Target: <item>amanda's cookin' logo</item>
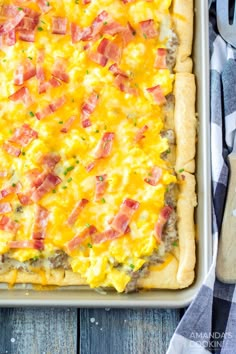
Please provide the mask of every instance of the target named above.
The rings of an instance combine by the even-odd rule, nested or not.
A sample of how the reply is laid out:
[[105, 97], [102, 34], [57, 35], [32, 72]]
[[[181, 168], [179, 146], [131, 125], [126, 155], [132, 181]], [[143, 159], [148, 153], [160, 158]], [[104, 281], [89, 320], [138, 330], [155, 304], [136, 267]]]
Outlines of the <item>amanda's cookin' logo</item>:
[[229, 339], [231, 339], [233, 336], [231, 332], [217, 332], [209, 333], [211, 332], [200, 333], [196, 333], [192, 332], [190, 336], [190, 339], [196, 343], [207, 349], [221, 349], [223, 345], [224, 340]]

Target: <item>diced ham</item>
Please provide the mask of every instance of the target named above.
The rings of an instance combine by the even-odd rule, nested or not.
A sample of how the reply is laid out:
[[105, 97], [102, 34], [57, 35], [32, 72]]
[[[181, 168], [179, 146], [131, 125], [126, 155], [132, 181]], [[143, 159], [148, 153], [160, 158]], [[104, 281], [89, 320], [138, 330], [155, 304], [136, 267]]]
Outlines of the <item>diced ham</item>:
[[92, 236], [92, 239], [95, 244], [98, 244], [103, 243], [109, 240], [112, 240], [119, 237], [120, 235], [120, 233], [112, 229], [109, 229], [102, 232], [96, 234]]
[[81, 212], [89, 202], [87, 199], [82, 199], [78, 202], [77, 202], [69, 217], [67, 221], [67, 224], [71, 226], [75, 223], [78, 217]]
[[155, 60], [154, 67], [158, 69], [166, 69], [167, 67], [166, 59], [167, 55], [167, 49], [163, 48], [158, 48], [157, 50], [157, 54]]
[[[45, 180], [48, 178], [48, 173], [50, 174], [48, 170], [44, 170], [42, 173], [39, 169], [34, 169], [30, 170], [26, 175], [30, 182], [31, 189], [26, 192], [26, 193], [18, 195], [18, 197], [20, 201], [23, 205], [27, 205], [32, 204], [33, 201], [31, 197], [34, 193], [39, 196], [44, 194], [45, 190], [46, 189], [50, 187], [50, 183]], [[41, 187], [42, 185], [42, 188], [37, 193], [37, 189]]]
[[28, 205], [32, 204], [33, 202], [31, 200], [31, 196], [32, 192], [30, 190], [27, 194], [19, 193], [17, 193], [17, 196], [21, 204], [25, 206]]
[[20, 149], [17, 147], [13, 145], [8, 143], [4, 143], [3, 145], [3, 149], [9, 154], [15, 157], [18, 157], [21, 153], [21, 149]]
[[81, 27], [74, 23], [71, 24], [71, 29], [72, 43], [76, 43], [80, 40], [84, 41], [88, 41], [96, 39], [99, 34], [101, 33], [104, 26], [104, 22], [108, 20], [109, 16], [107, 12], [106, 11], [102, 11], [94, 20], [91, 25], [91, 26], [83, 28], [83, 30]]
[[43, 13], [45, 13], [49, 12], [52, 8], [52, 6], [50, 6], [50, 2], [45, 0], [36, 0], [38, 5]]
[[[86, 27], [82, 29], [81, 30], [81, 34], [80, 34], [82, 42], [83, 41], [88, 41], [93, 39], [92, 28], [93, 27]], [[77, 28], [77, 33], [79, 30], [79, 28]], [[78, 34], [77, 34], [78, 36], [80, 35]]]
[[53, 113], [51, 109], [50, 105], [47, 106], [40, 111], [35, 113], [36, 118], [39, 120], [40, 120], [48, 116]]
[[102, 174], [104, 175], [96, 176], [96, 184], [95, 195], [95, 199], [96, 201], [100, 200], [103, 196], [106, 190], [108, 185], [107, 176], [106, 174]]
[[33, 192], [31, 197], [32, 201], [37, 202], [46, 194], [52, 190], [53, 189], [60, 183], [61, 183], [61, 179], [57, 176], [51, 173], [49, 173], [46, 177], [41, 185]]
[[[18, 5], [23, 5], [23, 2], [25, 5], [27, 1], [19, 0], [14, 0], [14, 3], [17, 5], [2, 5], [0, 9], [0, 14], [5, 17], [15, 17], [19, 12], [22, 9], [26, 16], [34, 18], [40, 16], [40, 13], [30, 8], [21, 6], [19, 10], [19, 6], [15, 6]], [[30, 2], [29, 0], [28, 2]]]
[[132, 27], [128, 21], [128, 25], [124, 26], [117, 22], [113, 21], [110, 21], [112, 22], [106, 24], [103, 29], [102, 32], [104, 34], [108, 34], [113, 36], [117, 34], [120, 34], [125, 46], [131, 41], [132, 41], [136, 33], [134, 29]]
[[82, 126], [83, 128], [87, 128], [91, 126], [92, 124], [92, 123], [89, 117], [87, 118], [86, 119], [83, 115], [82, 118]]
[[126, 46], [132, 41], [136, 34], [135, 30], [132, 27], [128, 21], [128, 24], [125, 29], [121, 32], [121, 36], [123, 40], [124, 44], [124, 46]]
[[115, 133], [111, 132], [105, 132], [103, 136], [97, 147], [95, 155], [97, 159], [104, 158], [108, 157], [110, 154], [112, 150], [114, 137], [115, 137]]
[[13, 135], [9, 140], [11, 142], [17, 143], [19, 145], [23, 147], [26, 146], [35, 139], [39, 138], [38, 137], [38, 133], [34, 130], [27, 124], [23, 124], [22, 126], [16, 129]]
[[0, 193], [0, 200], [5, 198], [10, 195], [16, 193], [18, 193], [21, 189], [22, 188], [21, 183], [19, 183], [19, 182], [15, 184], [7, 187], [6, 188], [1, 190]]
[[50, 107], [52, 112], [55, 112], [56, 111], [64, 105], [66, 101], [66, 97], [64, 95], [60, 97], [50, 104], [49, 107]]
[[6, 46], [11, 46], [15, 45], [16, 41], [16, 34], [15, 29], [14, 29], [10, 31], [1, 37], [3, 37], [3, 44], [8, 45]]
[[150, 20], [143, 21], [139, 23], [144, 37], [148, 39], [156, 38], [158, 35], [159, 34], [156, 27], [153, 19], [148, 19]]
[[23, 87], [8, 97], [12, 101], [21, 101], [27, 106], [31, 105], [33, 103], [32, 96], [31, 98], [30, 93], [27, 87]]
[[[39, 18], [40, 14], [40, 12], [34, 10], [28, 7], [21, 7], [26, 15], [28, 17], [35, 18]], [[17, 5], [16, 9], [17, 7], [17, 11], [19, 11], [19, 7]]]
[[37, 63], [36, 73], [37, 79], [42, 82], [43, 81], [45, 80], [45, 73], [43, 67], [38, 65]]
[[8, 246], [12, 249], [32, 249], [43, 250], [44, 248], [44, 244], [43, 240], [21, 240], [17, 241], [12, 241], [8, 242]]
[[66, 73], [67, 65], [68, 67], [68, 62], [65, 58], [59, 57], [58, 56], [53, 66], [52, 71], [52, 75], [58, 79], [67, 83], [70, 81], [69, 75]]
[[149, 184], [153, 186], [156, 186], [160, 180], [162, 176], [162, 169], [157, 166], [154, 166], [151, 171], [148, 175], [149, 176], [145, 178], [144, 181]]
[[153, 98], [156, 104], [157, 103], [159, 105], [165, 104], [166, 103], [166, 99], [162, 90], [161, 86], [159, 85], [156, 86], [151, 88], [147, 88], [146, 90], [151, 94], [152, 94]]
[[58, 87], [62, 85], [61, 82], [54, 77], [53, 77], [49, 80], [49, 84], [53, 87], [56, 88], [54, 87]]
[[94, 20], [91, 26], [92, 30], [92, 38], [96, 37], [101, 32], [104, 27], [104, 22], [107, 22], [109, 19], [109, 15], [106, 11], [102, 11], [102, 12], [98, 14], [96, 18]]
[[107, 58], [103, 55], [97, 52], [93, 52], [89, 53], [89, 59], [98, 64], [102, 66], [103, 67], [105, 67], [108, 61], [108, 58]]
[[63, 133], [68, 133], [68, 132], [71, 128], [73, 124], [77, 117], [75, 116], [71, 116], [64, 124], [60, 131]]
[[89, 227], [83, 230], [80, 234], [76, 236], [65, 245], [68, 252], [70, 252], [77, 248], [87, 237], [91, 236], [97, 232], [97, 228], [92, 225], [89, 226]]
[[82, 4], [85, 5], [92, 3], [91, 2], [91, 0], [82, 0]]
[[42, 172], [42, 171], [36, 168], [35, 168], [26, 172], [26, 176], [30, 183], [31, 187], [37, 187], [41, 185], [45, 179], [47, 174], [46, 172]]
[[108, 39], [106, 38], [104, 38], [100, 43], [97, 49], [98, 53], [99, 53], [103, 55], [107, 58], [113, 61], [118, 62], [120, 61], [122, 52], [122, 48]]
[[85, 51], [92, 47], [92, 42], [87, 42], [83, 47], [84, 52]]
[[2, 5], [0, 9], [0, 14], [5, 17], [15, 17], [19, 11], [18, 8], [18, 6], [12, 5]]
[[124, 234], [135, 212], [139, 207], [139, 203], [138, 202], [131, 199], [126, 199], [122, 204], [118, 213], [114, 218], [111, 224], [112, 229], [113, 229], [121, 234]]
[[79, 41], [83, 39], [83, 33], [84, 33], [82, 28], [75, 23], [71, 23], [71, 32], [72, 42], [73, 44], [78, 42]]
[[35, 66], [34, 66], [29, 58], [26, 58], [24, 63], [23, 64], [24, 69], [23, 80], [26, 81], [35, 76], [36, 74], [36, 70]]
[[39, 161], [40, 165], [42, 165], [45, 170], [49, 171], [53, 171], [56, 165], [61, 159], [61, 158], [58, 154], [54, 153], [47, 153], [43, 155], [42, 155]]
[[[133, 212], [137, 210], [139, 207], [139, 202], [136, 201], [128, 198], [127, 199], [126, 198], [122, 204], [121, 208], [123, 208], [126, 212], [126, 213], [131, 215], [132, 214], [133, 216]], [[126, 209], [128, 208], [129, 210]]]
[[21, 31], [25, 31], [29, 32], [34, 31], [39, 22], [39, 17], [30, 17], [26, 16], [20, 21], [21, 22], [17, 25], [16, 30]]
[[[113, 240], [123, 235], [121, 233], [116, 231], [113, 229], [109, 229], [99, 233], [95, 233], [92, 237], [92, 239], [95, 244], [99, 244], [104, 243], [104, 242]], [[130, 232], [130, 230], [129, 225], [123, 234], [126, 234]]]
[[39, 81], [38, 89], [38, 93], [41, 94], [46, 92], [50, 86], [52, 87], [56, 87], [61, 86], [61, 83], [57, 80], [54, 78], [52, 78], [48, 81]]
[[38, 93], [41, 94], [46, 92], [50, 85], [50, 83], [46, 81], [39, 81], [38, 89]]
[[102, 32], [104, 34], [108, 34], [112, 36], [122, 32], [126, 30], [126, 27], [125, 27], [119, 23], [114, 21], [113, 21], [109, 23], [108, 23], [103, 27]]
[[130, 87], [130, 83], [128, 79], [122, 75], [118, 74], [119, 75], [116, 75], [114, 82], [115, 86], [121, 91], [125, 93], [130, 94], [136, 96], [138, 95], [138, 89], [136, 88]]
[[36, 69], [34, 65], [32, 63], [30, 59], [26, 58], [22, 63], [17, 66], [14, 76], [14, 84], [17, 85], [22, 85], [23, 83], [36, 75]]
[[67, 18], [63, 17], [59, 17], [53, 16], [52, 19], [52, 33], [55, 34], [64, 35], [66, 34], [67, 26]]
[[124, 4], [130, 3], [134, 2], [134, 0], [122, 0]]
[[86, 128], [92, 125], [91, 121], [90, 120], [90, 116], [94, 111], [98, 103], [99, 97], [99, 95], [94, 91], [82, 105], [81, 110], [81, 122], [83, 127]]
[[0, 214], [3, 214], [11, 212], [12, 210], [11, 204], [8, 202], [4, 203], [0, 203]]
[[65, 104], [66, 100], [66, 98], [65, 96], [61, 96], [53, 102], [44, 108], [40, 111], [35, 113], [35, 115], [38, 120], [40, 120], [48, 116], [56, 111]]
[[157, 221], [155, 225], [155, 236], [158, 242], [160, 242], [162, 241], [162, 237], [163, 229], [168, 220], [170, 216], [173, 211], [173, 208], [168, 205], [166, 206], [164, 206], [162, 210], [161, 210]]
[[[92, 43], [90, 42], [91, 43], [87, 42], [83, 47], [84, 50], [86, 50], [92, 47]], [[99, 53], [98, 52], [98, 54], [99, 54]], [[92, 60], [92, 59], [91, 58], [91, 60]]]
[[136, 143], [140, 142], [144, 137], [145, 139], [145, 137], [144, 133], [148, 130], [148, 126], [146, 125], [145, 125], [141, 128], [140, 128], [135, 136], [134, 140]]
[[128, 78], [128, 76], [123, 70], [119, 69], [117, 64], [115, 63], [113, 64], [109, 67], [109, 71], [111, 71], [114, 75], [115, 76], [120, 75], [126, 78]]
[[32, 238], [35, 240], [42, 240], [45, 238], [46, 230], [48, 222], [49, 215], [49, 211], [45, 208], [39, 205], [37, 205], [35, 221], [34, 225]]
[[16, 222], [12, 220], [8, 217], [4, 215], [3, 215], [0, 220], [0, 230], [5, 230], [3, 231], [11, 232], [15, 233], [18, 229], [19, 228], [19, 224]]
[[97, 162], [93, 161], [92, 162], [88, 164], [85, 168], [86, 168], [87, 172], [89, 172], [95, 167], [96, 163]]
[[21, 21], [24, 17], [26, 15], [24, 11], [20, 10], [20, 11], [18, 10], [14, 17], [8, 18], [7, 21], [0, 25], [0, 35], [2, 35], [10, 32], [16, 28], [16, 27]]
[[50, 86], [50, 83], [47, 81], [39, 81], [38, 88], [38, 93], [40, 94], [45, 93]]
[[22, 31], [24, 30], [20, 31], [19, 32], [19, 39], [26, 42], [35, 42], [35, 31], [30, 31], [32, 32], [26, 31]]

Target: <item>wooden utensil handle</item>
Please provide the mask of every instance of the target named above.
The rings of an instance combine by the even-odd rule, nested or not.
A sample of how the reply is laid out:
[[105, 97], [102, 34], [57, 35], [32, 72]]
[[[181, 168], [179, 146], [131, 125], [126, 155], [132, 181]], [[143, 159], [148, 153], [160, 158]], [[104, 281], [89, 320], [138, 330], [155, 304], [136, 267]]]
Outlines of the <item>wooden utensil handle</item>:
[[218, 254], [216, 270], [216, 274], [220, 281], [228, 283], [232, 283], [236, 282], [236, 154], [231, 154], [233, 155], [229, 155], [230, 175], [226, 202], [221, 233]]

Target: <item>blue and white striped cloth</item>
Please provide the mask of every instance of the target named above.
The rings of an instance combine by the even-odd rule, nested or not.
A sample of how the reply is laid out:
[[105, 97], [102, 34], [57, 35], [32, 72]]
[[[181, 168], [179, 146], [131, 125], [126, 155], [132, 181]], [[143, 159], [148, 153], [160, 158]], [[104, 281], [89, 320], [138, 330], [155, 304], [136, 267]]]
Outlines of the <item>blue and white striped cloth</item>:
[[178, 326], [171, 340], [167, 354], [201, 354], [205, 353], [226, 354], [236, 354], [236, 289], [235, 285], [224, 284], [218, 281], [215, 276], [215, 269], [217, 252], [218, 240], [223, 214], [224, 205], [227, 189], [228, 175], [227, 156], [232, 151], [233, 137], [236, 132], [236, 50], [224, 41], [218, 32], [216, 21], [216, 5], [215, 0], [210, 0], [209, 6], [210, 53], [211, 101], [211, 141], [212, 163], [212, 186], [213, 208], [213, 235], [214, 253], [212, 266], [198, 294], [186, 312]]

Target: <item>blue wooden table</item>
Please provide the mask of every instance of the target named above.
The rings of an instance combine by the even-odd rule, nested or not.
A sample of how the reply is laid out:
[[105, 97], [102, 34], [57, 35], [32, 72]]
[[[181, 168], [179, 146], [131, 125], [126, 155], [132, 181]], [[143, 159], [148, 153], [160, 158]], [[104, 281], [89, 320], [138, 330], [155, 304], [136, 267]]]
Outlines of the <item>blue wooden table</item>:
[[0, 309], [0, 354], [72, 354], [76, 353], [87, 354], [165, 354], [172, 335], [183, 313], [183, 310], [143, 309], [94, 309], [52, 308], [25, 308], [5, 309]]

